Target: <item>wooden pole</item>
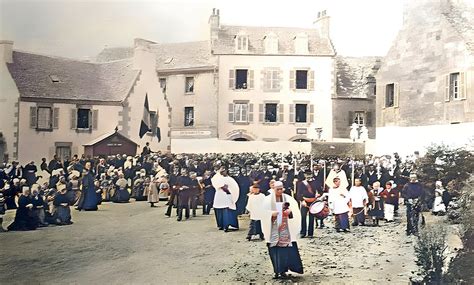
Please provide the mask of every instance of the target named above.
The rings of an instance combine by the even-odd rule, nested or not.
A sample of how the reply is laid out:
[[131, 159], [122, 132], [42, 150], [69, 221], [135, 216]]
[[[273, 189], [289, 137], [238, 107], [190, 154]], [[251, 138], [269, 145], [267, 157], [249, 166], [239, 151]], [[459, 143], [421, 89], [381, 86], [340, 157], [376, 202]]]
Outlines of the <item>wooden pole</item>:
[[352, 181], [351, 183], [353, 187], [354, 185], [355, 169], [354, 167], [355, 165], [355, 159], [353, 159], [352, 162], [352, 172], [351, 179], [352, 177]]

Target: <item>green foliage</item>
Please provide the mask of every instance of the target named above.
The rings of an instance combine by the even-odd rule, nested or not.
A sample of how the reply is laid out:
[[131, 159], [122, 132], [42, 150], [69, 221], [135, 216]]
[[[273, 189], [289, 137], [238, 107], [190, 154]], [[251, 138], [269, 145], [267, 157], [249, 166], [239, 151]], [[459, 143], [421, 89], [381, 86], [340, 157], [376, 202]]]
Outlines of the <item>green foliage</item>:
[[417, 243], [415, 246], [416, 262], [421, 271], [420, 274], [426, 284], [438, 284], [441, 282], [443, 275], [443, 268], [446, 257], [445, 253], [447, 248], [446, 241], [446, 229], [444, 226], [438, 225], [436, 226], [428, 226], [422, 229], [419, 234]]
[[417, 173], [421, 181], [426, 184], [434, 184], [435, 181], [439, 180], [443, 182], [443, 185], [446, 185], [449, 191], [455, 194], [463, 188], [468, 178], [472, 175], [474, 167], [474, 153], [464, 148], [454, 148], [443, 144], [439, 145], [435, 145], [433, 144], [427, 148], [427, 153], [417, 161]]

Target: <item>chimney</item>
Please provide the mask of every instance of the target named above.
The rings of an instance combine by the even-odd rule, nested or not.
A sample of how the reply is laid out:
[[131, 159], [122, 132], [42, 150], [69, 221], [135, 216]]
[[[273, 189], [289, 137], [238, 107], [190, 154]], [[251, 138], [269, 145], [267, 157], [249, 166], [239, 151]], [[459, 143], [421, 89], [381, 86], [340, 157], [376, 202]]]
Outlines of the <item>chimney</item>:
[[327, 14], [326, 10], [325, 10], [318, 12], [316, 21], [314, 21], [315, 26], [318, 31], [321, 38], [329, 38], [329, 28], [330, 18]]
[[218, 33], [220, 26], [220, 17], [219, 13], [220, 13], [219, 9], [213, 8], [212, 14], [209, 19], [210, 28], [210, 32], [211, 42], [213, 42], [218, 39]]
[[12, 53], [13, 49], [13, 41], [4, 40], [0, 40], [0, 61], [2, 62], [9, 63], [13, 63]]

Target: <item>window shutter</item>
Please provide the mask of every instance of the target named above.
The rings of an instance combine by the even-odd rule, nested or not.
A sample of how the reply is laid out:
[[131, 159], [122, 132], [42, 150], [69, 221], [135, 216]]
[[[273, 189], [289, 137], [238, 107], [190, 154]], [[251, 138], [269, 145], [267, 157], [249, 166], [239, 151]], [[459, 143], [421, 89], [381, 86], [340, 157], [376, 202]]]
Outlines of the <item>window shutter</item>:
[[30, 107], [30, 127], [36, 129], [37, 127], [37, 107]]
[[278, 87], [277, 91], [280, 91], [282, 89], [283, 85], [283, 72], [280, 70], [278, 70]]
[[387, 105], [386, 102], [386, 88], [387, 88], [385, 84], [382, 84], [380, 90], [381, 90], [380, 94], [382, 97], [383, 98], [382, 109], [385, 109]]
[[263, 91], [267, 91], [267, 74], [268, 74], [266, 70], [262, 70], [261, 73], [261, 86]]
[[228, 109], [228, 121], [230, 122], [234, 122], [235, 118], [234, 120], [234, 104], [230, 103]]
[[449, 74], [445, 76], [445, 101], [448, 102], [450, 101], [450, 85], [449, 78], [450, 80], [450, 76]]
[[265, 109], [264, 104], [259, 104], [259, 122], [263, 123], [265, 120]]
[[314, 106], [315, 105], [311, 104], [309, 106], [308, 104], [309, 113], [308, 111], [309, 115], [309, 123], [314, 123]]
[[253, 104], [249, 104], [248, 115], [248, 122], [251, 122], [249, 123], [253, 122], [254, 118], [253, 109]]
[[93, 130], [97, 130], [98, 126], [98, 110], [92, 110], [92, 128]]
[[235, 70], [231, 69], [233, 70], [229, 70], [229, 89], [235, 89]]
[[296, 74], [295, 70], [291, 70], [290, 73], [290, 88], [291, 90], [295, 90], [296, 89], [295, 82], [295, 78]]
[[73, 108], [72, 110], [71, 108], [71, 129], [77, 129], [77, 109]]
[[310, 90], [314, 90], [314, 72], [313, 70], [309, 70], [308, 73], [308, 89]]
[[366, 120], [365, 124], [367, 127], [371, 127], [373, 126], [372, 123], [373, 125], [372, 120], [372, 112], [367, 112], [365, 113], [366, 117], [365, 120]]
[[278, 107], [279, 108], [278, 115], [278, 122], [280, 123], [284, 123], [284, 106], [283, 104], [279, 104]]
[[53, 108], [52, 112], [53, 112], [52, 116], [53, 120], [52, 125], [53, 123], [53, 129], [58, 129], [59, 125], [59, 108]]
[[459, 75], [459, 89], [458, 87], [459, 93], [459, 99], [466, 99], [466, 94], [467, 90], [466, 86], [466, 82], [468, 82], [466, 77], [467, 73], [465, 72], [460, 72]]
[[354, 122], [355, 116], [354, 118], [355, 114], [353, 111], [349, 111], [348, 114], [348, 125], [351, 126], [352, 126], [352, 125]]
[[253, 89], [254, 87], [254, 71], [252, 70], [248, 70], [247, 77], [248, 87], [249, 89]]
[[290, 104], [289, 106], [290, 110], [289, 115], [290, 113], [289, 118], [289, 122], [291, 123], [295, 123], [295, 106], [294, 104]]
[[400, 87], [399, 83], [394, 83], [394, 107], [399, 107], [399, 99], [400, 91]]

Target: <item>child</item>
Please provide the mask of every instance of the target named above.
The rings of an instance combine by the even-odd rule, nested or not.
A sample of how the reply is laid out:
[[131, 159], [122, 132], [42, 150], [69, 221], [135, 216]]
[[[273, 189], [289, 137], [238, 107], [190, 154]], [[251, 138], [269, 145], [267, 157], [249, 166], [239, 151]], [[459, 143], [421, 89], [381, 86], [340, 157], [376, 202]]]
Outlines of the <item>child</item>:
[[442, 198], [443, 191], [440, 189], [436, 189], [435, 192], [435, 197], [432, 212], [435, 215], [444, 215], [446, 211], [446, 208]]
[[247, 240], [250, 241], [253, 235], [259, 235], [260, 239], [264, 241], [264, 235], [262, 231], [261, 225], [261, 221], [257, 217], [257, 213], [258, 209], [262, 207], [263, 200], [265, 195], [261, 194], [258, 184], [254, 184], [250, 187], [250, 191], [248, 195], [247, 209], [250, 213], [250, 220], [251, 218]]

